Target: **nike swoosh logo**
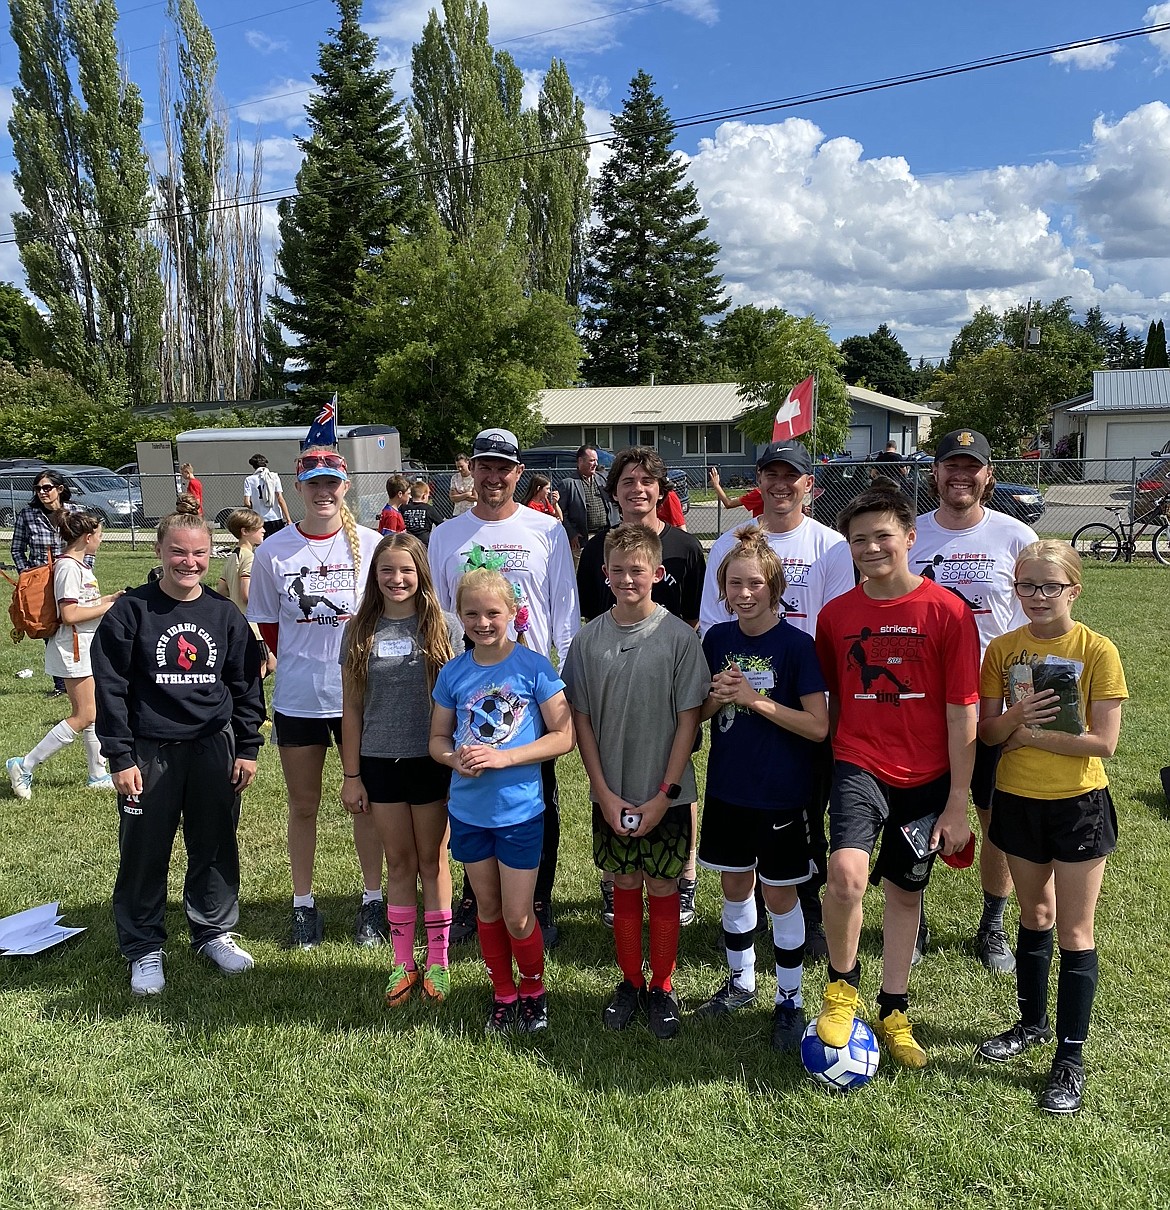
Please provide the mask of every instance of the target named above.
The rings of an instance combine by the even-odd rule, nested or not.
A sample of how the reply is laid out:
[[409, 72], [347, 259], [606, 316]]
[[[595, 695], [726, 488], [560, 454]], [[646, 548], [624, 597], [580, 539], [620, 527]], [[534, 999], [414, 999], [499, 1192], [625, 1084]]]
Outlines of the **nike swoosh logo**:
[[636, 650], [636, 645], [629, 647], [621, 647], [619, 652], [625, 653], [631, 651]]
[[772, 831], [780, 831], [790, 826], [793, 821], [789, 820], [788, 822], [780, 824], [772, 824]]

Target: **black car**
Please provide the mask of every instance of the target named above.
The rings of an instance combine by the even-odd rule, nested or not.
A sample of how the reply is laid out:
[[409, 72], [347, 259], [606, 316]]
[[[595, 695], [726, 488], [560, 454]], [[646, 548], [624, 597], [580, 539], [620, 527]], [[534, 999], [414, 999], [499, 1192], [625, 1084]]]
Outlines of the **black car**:
[[[872, 454], [865, 459], [837, 458], [814, 467], [813, 515], [825, 524], [834, 525], [839, 510], [880, 476], [898, 484], [913, 500], [919, 516], [938, 507], [931, 472], [933, 456], [915, 453], [901, 462], [880, 461]], [[1033, 526], [1046, 511], [1044, 496], [1034, 487], [1016, 483], [997, 482], [988, 504], [993, 509], [1014, 517]]]
[[[577, 447], [533, 447], [520, 452], [520, 458], [525, 468], [517, 493], [522, 494], [527, 485], [528, 473], [534, 470], [548, 474], [554, 488], [577, 470]], [[685, 471], [677, 468], [667, 468], [667, 474], [670, 485], [678, 497], [684, 514], [688, 512], [690, 504], [688, 479]], [[613, 452], [605, 449], [597, 449], [600, 472], [607, 473], [615, 457]]]

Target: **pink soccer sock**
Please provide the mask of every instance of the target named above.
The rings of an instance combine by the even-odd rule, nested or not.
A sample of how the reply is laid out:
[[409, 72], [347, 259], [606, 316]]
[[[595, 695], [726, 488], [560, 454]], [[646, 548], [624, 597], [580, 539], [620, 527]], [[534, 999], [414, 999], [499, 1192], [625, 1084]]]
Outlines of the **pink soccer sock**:
[[424, 912], [424, 923], [427, 935], [427, 966], [438, 965], [445, 967], [448, 965], [448, 955], [449, 935], [452, 918], [452, 912], [450, 908]]
[[391, 904], [387, 906], [387, 918], [396, 964], [404, 964], [408, 970], [415, 967], [413, 946], [417, 919], [417, 905], [404, 906]]

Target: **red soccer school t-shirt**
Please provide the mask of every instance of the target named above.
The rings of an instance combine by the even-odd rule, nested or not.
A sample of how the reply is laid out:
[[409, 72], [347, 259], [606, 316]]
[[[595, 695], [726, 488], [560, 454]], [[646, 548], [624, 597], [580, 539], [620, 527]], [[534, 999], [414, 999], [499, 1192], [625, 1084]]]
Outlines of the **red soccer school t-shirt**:
[[827, 685], [840, 706], [833, 742], [834, 757], [869, 770], [890, 786], [911, 787], [932, 781], [949, 770], [946, 704], [969, 705], [979, 701], [979, 638], [971, 607], [953, 593], [926, 579], [908, 594], [891, 600], [869, 598], [861, 585], [823, 605], [817, 621], [816, 647]]

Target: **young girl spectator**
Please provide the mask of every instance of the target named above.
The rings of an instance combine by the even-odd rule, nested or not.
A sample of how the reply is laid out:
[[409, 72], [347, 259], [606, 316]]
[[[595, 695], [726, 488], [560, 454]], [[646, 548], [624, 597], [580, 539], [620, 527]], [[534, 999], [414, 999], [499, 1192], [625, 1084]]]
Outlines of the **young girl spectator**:
[[203, 486], [201, 482], [195, 475], [195, 471], [191, 463], [183, 463], [180, 467], [180, 475], [182, 483], [182, 489], [180, 494], [188, 494], [194, 497], [197, 503], [198, 512], [201, 516], [203, 512]]
[[[452, 857], [463, 863], [476, 897], [481, 951], [493, 983], [493, 1002], [486, 1031], [535, 1033], [548, 1027], [547, 1002], [544, 988], [542, 935], [534, 914], [533, 897], [543, 838], [543, 801], [539, 763], [569, 752], [573, 745], [571, 717], [563, 684], [547, 658], [523, 645], [524, 617], [517, 612], [512, 586], [499, 571], [481, 567], [464, 574], [457, 589], [456, 611], [473, 647], [444, 666], [436, 681], [429, 747], [431, 757], [454, 770], [449, 805]], [[508, 639], [508, 628], [514, 619], [521, 642]], [[513, 956], [520, 976], [518, 988], [513, 976]]]
[[156, 552], [164, 568], [161, 579], [123, 593], [97, 629], [93, 649], [98, 731], [119, 797], [119, 866], [112, 902], [120, 949], [131, 965], [131, 992], [137, 996], [156, 995], [164, 989], [163, 953], [168, 870], [175, 834], [181, 821], [188, 859], [183, 898], [194, 950], [230, 976], [250, 970], [255, 962], [230, 936], [238, 922], [240, 871], [236, 834], [242, 792], [254, 778], [264, 710], [257, 645], [243, 618], [231, 603], [202, 587], [212, 548], [211, 530], [204, 518], [173, 514], [159, 522]]
[[[798, 1051], [805, 1024], [801, 984], [806, 931], [796, 889], [813, 874], [808, 817], [812, 801], [816, 746], [829, 733], [825, 686], [812, 638], [778, 616], [777, 610], [786, 586], [782, 562], [757, 526], [738, 529], [735, 543], [717, 568], [720, 597], [736, 615], [735, 620], [710, 627], [702, 644], [714, 682], [701, 717], [713, 718], [699, 863], [720, 872], [723, 894], [722, 927], [730, 977], [696, 1012], [720, 1018], [756, 1001], [755, 936], [757, 921], [755, 886], [758, 877], [770, 917], [777, 983], [771, 1040], [773, 1050]], [[760, 769], [785, 769], [783, 778], [760, 778]]]
[[[248, 508], [234, 510], [227, 519], [227, 527], [238, 543], [238, 547], [226, 560], [216, 590], [231, 600], [246, 617], [255, 549], [264, 540], [266, 529], [265, 523], [259, 514]], [[250, 623], [251, 629], [261, 647], [261, 660], [262, 678], [275, 671], [276, 661], [274, 656], [269, 652], [255, 623]]]
[[[463, 649], [463, 632], [457, 618], [440, 607], [422, 544], [408, 533], [385, 536], [375, 551], [359, 609], [345, 631], [341, 658], [343, 687], [342, 747], [345, 769], [341, 803], [353, 814], [370, 812], [385, 850], [387, 865], [387, 918], [395, 959], [384, 997], [390, 1007], [405, 1003], [420, 980], [425, 998], [439, 1003], [449, 994], [448, 945], [451, 920], [451, 876], [447, 855], [448, 833], [446, 803], [451, 773], [428, 754], [431, 694], [440, 669]], [[416, 967], [413, 951], [417, 920], [417, 885], [421, 876], [427, 947], [426, 973]]]
[[981, 1044], [978, 1055], [1002, 1063], [1052, 1039], [1047, 1006], [1054, 926], [1059, 933], [1060, 956], [1056, 1008], [1057, 1051], [1038, 1105], [1051, 1113], [1070, 1114], [1080, 1109], [1085, 1082], [1082, 1054], [1098, 978], [1093, 922], [1107, 857], [1116, 848], [1117, 822], [1102, 761], [1114, 754], [1119, 736], [1122, 703], [1128, 696], [1123, 669], [1114, 643], [1072, 619], [1071, 607], [1082, 591], [1081, 559], [1065, 541], [1041, 540], [1022, 549], [1015, 563], [1015, 590], [1029, 624], [990, 641], [982, 666], [980, 739], [1004, 747], [997, 770], [989, 837], [1006, 853], [1021, 912], [1015, 966], [1021, 1019], [1007, 1031]]
[[33, 769], [67, 746], [80, 734], [86, 749], [88, 769], [88, 789], [113, 789], [113, 784], [103, 760], [94, 727], [95, 713], [94, 683], [90, 659], [90, 646], [99, 621], [123, 593], [101, 594], [92, 569], [92, 560], [102, 540], [102, 522], [88, 513], [58, 511], [53, 518], [65, 548], [53, 567], [53, 592], [61, 625], [46, 645], [45, 673], [64, 680], [71, 707], [70, 717], [56, 724], [26, 756], [9, 758], [6, 764], [14, 794], [20, 799], [30, 799]]
[[[304, 501], [305, 519], [270, 536], [254, 554], [247, 619], [258, 624], [266, 645], [278, 659], [273, 700], [273, 731], [286, 783], [289, 809], [288, 841], [293, 890], [291, 945], [305, 950], [321, 943], [325, 923], [313, 895], [312, 882], [325, 753], [331, 741], [341, 743], [342, 690], [339, 660], [343, 628], [356, 608], [379, 536], [358, 524], [344, 503], [350, 485], [345, 460], [330, 447], [314, 446], [303, 452], [296, 462], [297, 488]], [[365, 888], [354, 931], [355, 941], [361, 945], [379, 945], [387, 938], [382, 883], [383, 848], [370, 814], [353, 815], [354, 839]]]
[[535, 510], [554, 517], [563, 523], [564, 519], [559, 503], [559, 492], [552, 490], [549, 477], [539, 473], [533, 473], [520, 503]]

